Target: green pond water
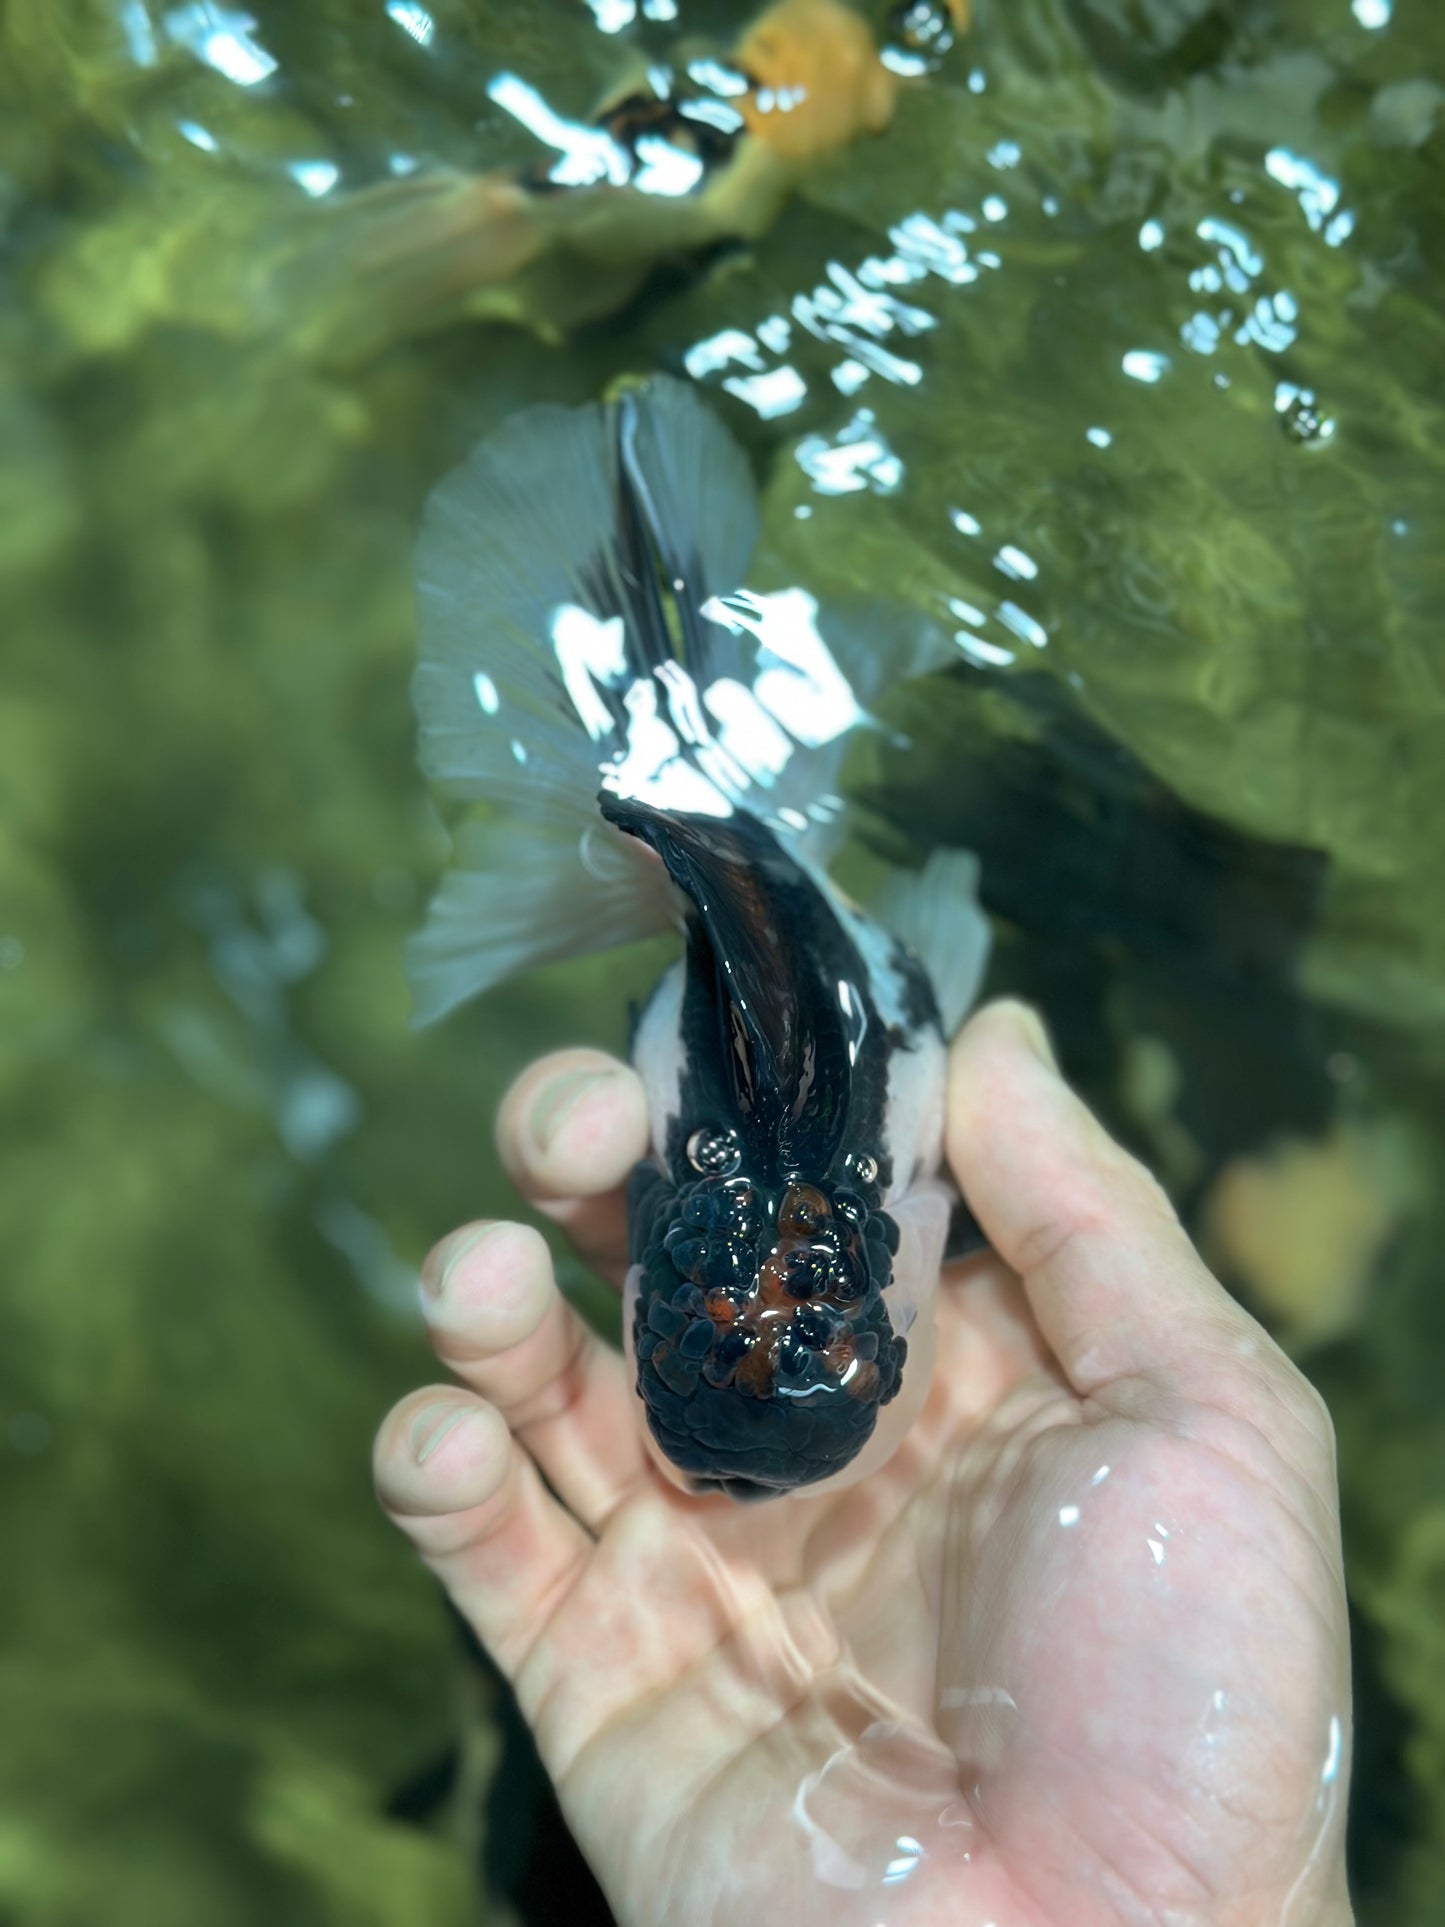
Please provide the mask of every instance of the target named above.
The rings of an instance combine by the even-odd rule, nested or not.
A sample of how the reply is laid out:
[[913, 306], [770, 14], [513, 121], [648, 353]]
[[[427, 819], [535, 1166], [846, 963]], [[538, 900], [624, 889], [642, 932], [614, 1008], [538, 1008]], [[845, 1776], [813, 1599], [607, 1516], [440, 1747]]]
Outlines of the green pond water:
[[[418, 1034], [399, 959], [447, 848], [412, 755], [410, 537], [426, 490], [476, 437], [526, 401], [593, 397], [616, 377], [690, 366], [756, 460], [766, 521], [755, 577], [956, 634], [957, 666], [895, 704], [909, 748], [878, 747], [852, 770], [884, 852], [971, 843], [999, 933], [990, 984], [1039, 1001], [1079, 1087], [1162, 1174], [1232, 1282], [1328, 1394], [1339, 1433], [1360, 1716], [1350, 1851], [1361, 1919], [1423, 1927], [1445, 1918], [1445, 653], [1445, 7], [1416, 0], [977, 0], [975, 22], [880, 137], [833, 155], [748, 247], [670, 254], [649, 277], [563, 271], [535, 292], [533, 327], [457, 315], [401, 248], [362, 259], [375, 184], [556, 160], [488, 90], [508, 72], [571, 124], [653, 66], [728, 49], [749, 8], [626, 4], [249, 0], [245, 10], [116, 0], [8, 0], [0, 38], [0, 1922], [146, 1927], [588, 1919], [514, 1716], [370, 1497], [368, 1440], [387, 1402], [430, 1371], [412, 1308], [412, 1267], [447, 1227], [512, 1205], [490, 1144], [498, 1093], [534, 1053], [579, 1038], [616, 1048], [660, 951], [557, 966]], [[607, 1294], [569, 1263], [566, 1282], [605, 1321]]]

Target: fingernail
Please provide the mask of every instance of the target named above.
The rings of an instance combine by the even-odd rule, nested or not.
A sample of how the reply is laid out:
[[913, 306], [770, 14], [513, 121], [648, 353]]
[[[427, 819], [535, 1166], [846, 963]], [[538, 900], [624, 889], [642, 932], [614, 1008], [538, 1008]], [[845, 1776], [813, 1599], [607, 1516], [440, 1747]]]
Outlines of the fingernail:
[[466, 1407], [451, 1403], [427, 1405], [417, 1415], [410, 1425], [409, 1440], [417, 1464], [425, 1464], [448, 1434], [469, 1414]]
[[535, 1101], [529, 1114], [528, 1127], [535, 1145], [543, 1153], [550, 1150], [560, 1131], [585, 1095], [615, 1075], [611, 1070], [574, 1071], [561, 1076], [546, 1085]]
[[500, 1227], [493, 1221], [458, 1233], [443, 1242], [421, 1268], [420, 1282], [423, 1295], [432, 1300], [438, 1300], [445, 1296], [449, 1284], [460, 1265]]
[[1040, 1016], [1031, 1006], [1021, 1004], [1014, 1006], [1017, 1026], [1021, 1040], [1035, 1057], [1048, 1069], [1057, 1075], [1059, 1068], [1046, 1028]]

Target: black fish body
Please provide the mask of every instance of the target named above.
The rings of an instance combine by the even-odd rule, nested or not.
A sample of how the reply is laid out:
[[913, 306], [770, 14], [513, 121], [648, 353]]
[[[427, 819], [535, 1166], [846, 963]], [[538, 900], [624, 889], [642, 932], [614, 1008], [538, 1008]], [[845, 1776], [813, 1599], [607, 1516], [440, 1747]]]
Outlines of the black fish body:
[[[931, 989], [919, 964], [875, 926], [868, 960], [863, 926], [753, 818], [636, 821], [630, 809], [608, 811], [658, 848], [690, 903], [685, 958], [663, 982], [640, 1023], [634, 1054], [653, 1108], [654, 1157], [636, 1170], [629, 1191], [628, 1337], [649, 1426], [667, 1468], [690, 1486], [749, 1498], [870, 1469], [861, 1455], [906, 1378], [911, 1392], [927, 1389], [932, 1299], [948, 1216], [946, 1191], [935, 1182], [942, 1126], [943, 1036]], [[911, 1398], [894, 1415], [899, 1436], [917, 1403]]]
[[417, 681], [424, 763], [437, 779], [512, 807], [518, 817], [458, 841], [467, 866], [447, 877], [411, 958], [423, 1014], [431, 1015], [521, 966], [681, 922], [685, 952], [660, 983], [638, 1024], [633, 1057], [649, 1097], [652, 1149], [628, 1187], [630, 1261], [624, 1326], [657, 1462], [679, 1484], [751, 1498], [862, 1477], [892, 1452], [922, 1400], [932, 1368], [932, 1313], [952, 1194], [940, 1179], [945, 1039], [975, 990], [988, 944], [967, 855], [942, 852], [917, 877], [896, 879], [875, 916], [846, 901], [823, 866], [838, 829], [837, 764], [878, 665], [855, 659], [846, 675], [804, 591], [757, 597], [741, 587], [757, 518], [742, 456], [688, 388], [659, 381], [608, 409], [523, 415], [436, 492], [420, 547], [422, 662]]

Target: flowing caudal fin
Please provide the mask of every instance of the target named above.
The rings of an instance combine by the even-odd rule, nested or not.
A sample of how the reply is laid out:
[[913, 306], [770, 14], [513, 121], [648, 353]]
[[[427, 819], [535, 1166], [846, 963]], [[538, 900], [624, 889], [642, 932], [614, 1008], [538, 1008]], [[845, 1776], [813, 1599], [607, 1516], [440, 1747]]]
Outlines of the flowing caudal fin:
[[[422, 1022], [531, 965], [617, 945], [669, 926], [670, 895], [656, 863], [601, 823], [595, 806], [602, 771], [634, 737], [638, 688], [655, 696], [658, 665], [679, 658], [698, 685], [742, 673], [743, 642], [729, 629], [696, 619], [702, 603], [740, 583], [757, 537], [756, 499], [745, 456], [688, 386], [659, 380], [613, 407], [536, 408], [515, 416], [437, 487], [429, 502], [416, 549], [420, 662], [413, 683], [423, 770], [453, 795], [489, 799], [501, 815], [464, 831], [424, 928], [408, 947], [409, 970]], [[669, 629], [658, 589], [661, 563], [684, 633]]]
[[[691, 385], [658, 377], [636, 394], [623, 400], [622, 454], [636, 495], [656, 538], [663, 566], [672, 581], [686, 583], [686, 600], [699, 607], [710, 596], [728, 594], [743, 583], [757, 543], [760, 523], [752, 474], [743, 451]], [[689, 666], [705, 674], [706, 663]]]
[[912, 948], [931, 978], [946, 1037], [957, 1031], [977, 995], [986, 968], [991, 942], [991, 926], [977, 898], [979, 867], [977, 856], [962, 850], [936, 850], [919, 871], [891, 871], [870, 903], [870, 914]]
[[431, 904], [425, 927], [407, 942], [406, 961], [418, 1025], [430, 1023], [464, 1001], [535, 965], [608, 949], [667, 928], [674, 919], [669, 885], [662, 867], [600, 821], [582, 831], [516, 820], [465, 825], [456, 842], [457, 865], [447, 873]]
[[911, 605], [869, 599], [850, 602], [846, 609], [829, 610], [825, 633], [831, 654], [864, 709], [872, 711], [894, 687], [957, 663], [961, 655], [948, 630]]
[[826, 863], [842, 814], [836, 791], [845, 740], [886, 686], [937, 667], [947, 652], [933, 627], [884, 608], [835, 626], [800, 587], [760, 596], [743, 587], [760, 525], [752, 479], [744, 454], [689, 384], [658, 378], [606, 405], [535, 408], [513, 417], [434, 490], [416, 546], [420, 658], [413, 685], [423, 770], [445, 792], [489, 802], [495, 814], [466, 833], [409, 958], [421, 1013], [429, 1017], [531, 965], [649, 935], [671, 921], [670, 896], [637, 846], [600, 827], [598, 789], [678, 813], [728, 817], [736, 808], [763, 818], [812, 865]]
[[[613, 408], [540, 406], [513, 417], [436, 488], [429, 500], [416, 550], [420, 663], [413, 684], [423, 769], [450, 794], [486, 797], [555, 823], [590, 820], [602, 766], [626, 738], [628, 690], [652, 673], [664, 645], [656, 570], [637, 520], [651, 508], [662, 559], [676, 568], [678, 604], [693, 607], [738, 587], [757, 536], [756, 502], [746, 461], [736, 444], [689, 387], [659, 380]], [[733, 670], [739, 650], [729, 632], [707, 623], [700, 645], [722, 659], [686, 664], [696, 682]]]

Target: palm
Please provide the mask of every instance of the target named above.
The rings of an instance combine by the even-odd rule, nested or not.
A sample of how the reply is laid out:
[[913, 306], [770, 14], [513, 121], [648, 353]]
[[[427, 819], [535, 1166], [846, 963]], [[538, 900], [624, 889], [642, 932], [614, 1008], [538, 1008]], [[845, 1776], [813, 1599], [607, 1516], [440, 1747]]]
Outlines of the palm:
[[[1046, 1345], [1032, 1314], [1059, 1283], [1098, 1295], [1088, 1243], [1080, 1252], [1046, 1250], [1029, 1297], [998, 1259], [979, 1259], [944, 1281], [938, 1363], [928, 1403], [894, 1459], [854, 1489], [749, 1508], [678, 1495], [618, 1433], [616, 1400], [579, 1391], [508, 1415], [591, 1531], [563, 1548], [544, 1583], [535, 1522], [507, 1551], [540, 1571], [529, 1611], [503, 1621], [490, 1594], [472, 1614], [513, 1680], [575, 1833], [623, 1921], [645, 1924], [772, 1920], [913, 1924], [1317, 1921], [1337, 1909], [1345, 1637], [1328, 1459], [1318, 1405], [1244, 1320], [1242, 1337], [1218, 1306], [1189, 1339], [1209, 1369], [1101, 1373], [1065, 1332]], [[468, 1580], [447, 1570], [453, 1551], [412, 1526], [467, 1611]], [[570, 1427], [565, 1456], [547, 1428]]]
[[[1245, 1602], [1276, 1579], [1283, 1552], [1302, 1585], [1317, 1554], [1306, 1529], [1220, 1451], [1084, 1405], [1049, 1371], [1012, 1283], [998, 1265], [969, 1267], [946, 1287], [935, 1393], [902, 1452], [865, 1486], [750, 1513], [723, 1501], [686, 1501], [660, 1480], [632, 1496], [613, 1518], [531, 1662], [550, 1682], [539, 1739], [579, 1840], [629, 1922], [758, 1919], [785, 1894], [788, 1917], [838, 1924], [856, 1895], [862, 1921], [891, 1880], [890, 1922], [951, 1918], [972, 1887], [995, 1913], [1005, 1902], [1072, 1927], [1119, 1918], [1167, 1881], [1182, 1907], [1277, 1876], [1278, 1832], [1258, 1864], [1260, 1818], [1278, 1812], [1288, 1849], [1320, 1824], [1316, 1797], [1329, 1742], [1324, 1672], [1305, 1655], [1269, 1654], [1269, 1630], [1249, 1623]], [[1242, 1692], [1257, 1700], [1261, 1676], [1273, 1682], [1278, 1733], [1314, 1732], [1317, 1745], [1260, 1751], [1229, 1710]], [[1237, 1625], [1219, 1624], [1220, 1556], [1241, 1609]], [[1079, 1908], [1081, 1863], [1098, 1900], [1092, 1917]], [[1161, 1758], [1183, 1769], [1161, 1785]]]

